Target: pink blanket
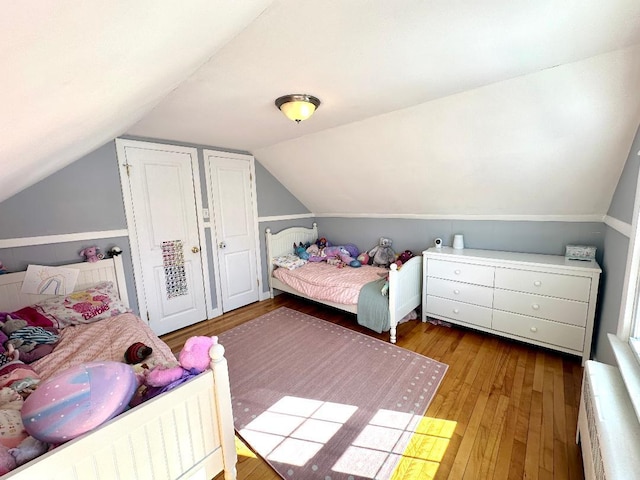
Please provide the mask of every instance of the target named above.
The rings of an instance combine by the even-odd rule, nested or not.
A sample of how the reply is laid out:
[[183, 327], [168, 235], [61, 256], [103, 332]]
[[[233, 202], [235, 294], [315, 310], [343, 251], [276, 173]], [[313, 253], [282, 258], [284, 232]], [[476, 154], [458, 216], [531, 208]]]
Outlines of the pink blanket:
[[307, 296], [314, 299], [349, 305], [357, 304], [360, 290], [364, 284], [378, 280], [389, 272], [383, 268], [364, 265], [358, 268], [348, 267], [339, 268], [324, 262], [315, 263], [311, 262], [302, 267], [291, 270], [280, 268], [274, 270], [273, 275], [287, 285]]
[[96, 360], [124, 361], [124, 352], [133, 342], [141, 342], [151, 347], [153, 351], [150, 360], [159, 362], [176, 360], [168, 346], [157, 337], [148, 326], [138, 317], [130, 313], [120, 315], [89, 324], [69, 326], [61, 330], [61, 339], [53, 352], [30, 365], [40, 374], [43, 379], [47, 378], [71, 366]]

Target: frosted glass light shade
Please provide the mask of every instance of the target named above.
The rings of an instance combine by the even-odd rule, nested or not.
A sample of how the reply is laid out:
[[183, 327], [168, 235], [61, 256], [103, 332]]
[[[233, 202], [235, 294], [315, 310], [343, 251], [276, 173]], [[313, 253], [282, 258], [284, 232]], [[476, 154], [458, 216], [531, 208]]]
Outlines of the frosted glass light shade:
[[315, 111], [320, 104], [320, 100], [313, 96], [304, 94], [293, 94], [280, 97], [275, 101], [276, 106], [290, 119], [299, 123], [301, 121], [308, 119]]

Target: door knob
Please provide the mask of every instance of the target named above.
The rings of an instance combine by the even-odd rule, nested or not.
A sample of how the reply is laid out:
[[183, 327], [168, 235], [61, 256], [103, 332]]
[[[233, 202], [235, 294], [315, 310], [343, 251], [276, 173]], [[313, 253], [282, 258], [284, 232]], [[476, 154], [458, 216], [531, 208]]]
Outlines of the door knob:
[[226, 248], [226, 243], [224, 242], [220, 242], [219, 244], [219, 248], [223, 249]]
[[195, 246], [193, 247], [192, 247], [191, 251], [194, 253], [198, 253], [200, 251], [199, 247]]

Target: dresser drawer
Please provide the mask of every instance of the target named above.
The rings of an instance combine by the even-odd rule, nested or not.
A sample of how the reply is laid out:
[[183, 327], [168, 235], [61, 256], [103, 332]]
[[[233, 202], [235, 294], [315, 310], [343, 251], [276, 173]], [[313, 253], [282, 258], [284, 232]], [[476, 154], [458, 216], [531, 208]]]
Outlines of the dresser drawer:
[[489, 287], [459, 282], [432, 277], [427, 277], [427, 291], [432, 295], [458, 301], [491, 308], [493, 303], [493, 289]]
[[568, 275], [502, 268], [498, 267], [495, 273], [495, 284], [496, 288], [513, 290], [579, 301], [588, 302], [590, 293], [591, 283], [591, 279], [587, 277], [583, 277]]
[[493, 287], [494, 279], [495, 267], [463, 263], [429, 259], [427, 265], [427, 276], [451, 280]]
[[499, 331], [527, 339], [534, 340], [578, 351], [582, 351], [584, 346], [585, 329], [571, 325], [563, 324], [526, 316], [494, 310], [493, 315], [492, 326], [494, 330]]
[[494, 294], [494, 308], [500, 310], [516, 313], [583, 327], [586, 325], [588, 307], [587, 303], [551, 297], [511, 291], [507, 290], [495, 289]]
[[426, 309], [427, 315], [431, 314], [443, 317], [473, 325], [491, 329], [492, 309], [468, 304], [428, 295]]

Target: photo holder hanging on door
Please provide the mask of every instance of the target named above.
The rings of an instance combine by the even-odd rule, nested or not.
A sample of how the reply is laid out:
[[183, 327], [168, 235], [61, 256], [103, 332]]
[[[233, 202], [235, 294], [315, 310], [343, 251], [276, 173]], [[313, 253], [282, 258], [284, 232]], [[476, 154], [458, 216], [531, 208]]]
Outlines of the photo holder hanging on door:
[[181, 240], [162, 241], [162, 248], [163, 262], [167, 295], [168, 300], [169, 299], [179, 296], [187, 295], [188, 291], [184, 263], [184, 248]]

